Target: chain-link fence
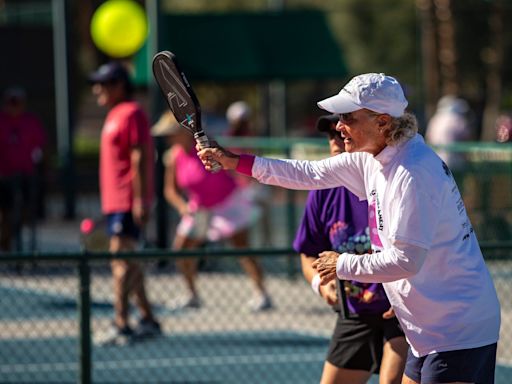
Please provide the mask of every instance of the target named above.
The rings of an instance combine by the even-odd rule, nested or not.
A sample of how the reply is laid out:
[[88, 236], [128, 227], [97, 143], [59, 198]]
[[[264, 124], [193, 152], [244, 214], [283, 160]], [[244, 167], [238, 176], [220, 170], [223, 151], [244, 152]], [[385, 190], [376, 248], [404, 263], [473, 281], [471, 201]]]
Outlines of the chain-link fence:
[[[319, 297], [315, 296], [301, 275], [299, 257], [289, 249], [307, 194], [268, 187], [264, 192], [266, 206], [262, 221], [251, 232], [251, 249], [244, 251], [229, 249], [213, 244], [208, 248], [186, 253], [146, 250], [122, 257], [138, 257], [144, 267], [148, 296], [163, 332], [161, 336], [120, 345], [99, 344], [100, 335], [109, 329], [114, 315], [112, 278], [108, 253], [81, 253], [78, 222], [56, 224], [49, 220], [38, 228], [37, 254], [1, 254], [0, 259], [0, 383], [64, 383], [73, 382], [160, 383], [208, 382], [231, 383], [318, 383], [336, 315]], [[495, 383], [508, 383], [512, 370], [512, 168], [512, 146], [468, 144], [451, 146], [450, 150], [464, 154], [465, 166], [454, 172], [501, 301], [502, 323]], [[248, 305], [254, 291], [251, 280], [242, 272], [238, 258], [247, 254], [259, 257], [265, 273], [266, 284], [274, 305], [270, 310], [253, 313]], [[251, 138], [246, 146], [265, 147], [260, 153], [275, 157], [318, 158], [327, 156], [324, 139], [303, 143], [289, 139], [286, 144], [276, 139], [263, 145]], [[200, 261], [198, 288], [203, 302], [199, 308], [179, 309], [175, 302], [187, 292], [182, 275], [175, 270], [175, 259], [180, 256], [197, 257]], [[78, 209], [82, 217], [97, 213], [99, 209], [97, 197], [81, 196]], [[129, 319], [134, 327], [140, 315], [134, 306]], [[150, 242], [155, 230], [150, 227], [147, 234]], [[245, 143], [238, 141], [235, 145], [243, 149]], [[174, 229], [171, 224], [168, 235], [172, 238]], [[49, 206], [49, 217], [54, 210]]]
[[[293, 278], [287, 273], [290, 263], [287, 248], [265, 251], [250, 250], [246, 253], [265, 256], [260, 258], [266, 271], [266, 283], [273, 302], [272, 309], [255, 312], [247, 305], [254, 291], [250, 281], [237, 265], [238, 250], [206, 250], [184, 253], [188, 257], [199, 257], [202, 266], [198, 281], [202, 304], [197, 308], [181, 309], [174, 304], [185, 292], [184, 281], [174, 268], [174, 259], [180, 254], [145, 251], [138, 255], [144, 265], [148, 295], [163, 332], [160, 336], [133, 341], [122, 345], [100, 344], [97, 337], [110, 328], [113, 316], [113, 294], [108, 255], [97, 254], [91, 255], [77, 253], [3, 258], [0, 270], [0, 383], [63, 383], [72, 382], [161, 383], [208, 382], [233, 383], [318, 383], [336, 315], [310, 288], [301, 277]], [[512, 253], [512, 244], [497, 247], [484, 245], [484, 253], [494, 256], [488, 262], [501, 301], [503, 322], [499, 347], [496, 383], [507, 383], [512, 371], [512, 300], [512, 263], [508, 257], [495, 257]], [[130, 320], [134, 326], [139, 315], [133, 307]], [[298, 257], [293, 256], [293, 266], [298, 269]]]
[[[77, 254], [67, 255], [70, 261], [8, 262], [1, 264], [0, 359], [0, 382], [38, 383], [83, 381], [161, 383], [180, 382], [280, 382], [315, 382], [319, 376], [329, 337], [336, 315], [314, 295], [303, 279], [290, 279], [285, 271], [288, 264], [282, 250], [262, 260], [267, 272], [266, 284], [274, 306], [270, 309], [254, 312], [248, 304], [255, 289], [246, 275], [242, 273], [235, 258], [212, 255], [200, 257], [202, 266], [198, 282], [203, 304], [198, 308], [181, 309], [173, 303], [186, 292], [184, 283], [173, 267], [172, 258], [167, 257], [168, 264], [163, 266], [162, 258], [144, 261], [148, 295], [163, 332], [161, 336], [139, 340], [123, 345], [97, 344], [98, 337], [110, 327], [113, 316], [111, 272], [106, 260], [94, 260], [82, 264]], [[134, 326], [139, 315], [133, 307], [130, 320]]]

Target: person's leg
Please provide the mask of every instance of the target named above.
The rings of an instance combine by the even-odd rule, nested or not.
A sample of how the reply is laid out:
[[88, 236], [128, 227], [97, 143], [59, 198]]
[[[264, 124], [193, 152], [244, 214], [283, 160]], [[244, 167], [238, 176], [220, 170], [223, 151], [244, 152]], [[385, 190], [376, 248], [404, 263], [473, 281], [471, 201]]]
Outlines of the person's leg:
[[[238, 259], [243, 269], [253, 283], [255, 291], [253, 297], [249, 300], [248, 305], [251, 311], [256, 312], [272, 309], [273, 305], [272, 301], [265, 287], [263, 270], [258, 262], [255, 258], [246, 256]], [[243, 230], [234, 234], [231, 238], [231, 242], [235, 248], [247, 248], [249, 243], [248, 238], [248, 230]]]
[[[111, 266], [113, 281], [114, 303], [115, 314], [113, 327], [105, 333], [99, 333], [95, 341], [100, 344], [114, 344], [123, 345], [130, 342], [135, 338], [152, 336], [160, 334], [160, 325], [154, 318], [146, 293], [144, 285], [144, 275], [139, 263], [130, 260], [112, 259]], [[139, 231], [133, 222], [131, 213], [121, 212], [107, 215], [107, 230], [109, 237], [109, 250], [112, 254], [135, 251]], [[136, 303], [141, 315], [140, 320], [135, 330], [130, 327], [129, 320], [129, 294], [135, 295]]]
[[[129, 343], [133, 340], [134, 332], [128, 321], [128, 315], [129, 305], [128, 301], [129, 291], [127, 288], [127, 281], [129, 278], [129, 270], [128, 263], [124, 260], [114, 258], [111, 262], [111, 266], [113, 285], [114, 319], [112, 326], [106, 329], [98, 330], [94, 332], [94, 343], [100, 345], [125, 345]], [[119, 245], [117, 239], [111, 238], [110, 244], [114, 249]]]
[[140, 319], [134, 331], [136, 337], [140, 338], [145, 337], [150, 337], [158, 335], [161, 333], [160, 323], [154, 317], [150, 302], [147, 297], [145, 286], [144, 275], [142, 267], [138, 262], [128, 261], [128, 269], [129, 267], [127, 287], [128, 285], [128, 292], [133, 294], [135, 301], [140, 313]]
[[182, 259], [177, 259], [176, 262], [178, 269], [183, 276], [188, 290], [191, 296], [198, 297], [198, 293], [196, 285], [197, 269], [197, 260], [190, 258], [184, 258]]
[[[118, 328], [122, 329], [128, 326], [128, 315], [129, 305], [128, 301], [129, 295], [128, 282], [130, 277], [129, 274], [129, 265], [127, 260], [113, 259], [111, 262], [111, 268], [113, 277], [114, 295], [115, 323]], [[121, 236], [110, 236], [109, 252], [116, 253], [123, 251], [124, 242], [122, 240]]]
[[[183, 258], [176, 260], [176, 265], [178, 269], [183, 276], [188, 290], [191, 298], [195, 299], [199, 299], [198, 291], [196, 286], [197, 270], [197, 259], [193, 258]], [[192, 249], [199, 248], [203, 242], [199, 240], [196, 240], [177, 234], [174, 240], [173, 245], [174, 250], [188, 249]]]
[[401, 384], [421, 384], [410, 378], [404, 374], [402, 378]]
[[408, 347], [405, 337], [394, 337], [384, 343], [383, 352], [383, 356], [381, 362], [381, 367], [379, 375], [379, 384], [397, 384], [401, 383], [407, 355]]
[[331, 362], [325, 361], [321, 379], [320, 384], [365, 384], [371, 378], [371, 373], [367, 371], [363, 370], [347, 369], [337, 367], [330, 363]]
[[[251, 257], [241, 257], [239, 261], [242, 267], [247, 274], [253, 282], [256, 289], [258, 293], [262, 295], [267, 295], [266, 290], [264, 284], [264, 279], [263, 272], [261, 267], [255, 258]], [[249, 243], [248, 238], [248, 230], [243, 230], [234, 234], [230, 240], [232, 244], [235, 248], [247, 248]]]
[[[111, 262], [114, 281], [115, 302], [116, 314], [116, 325], [121, 328], [128, 325], [129, 295], [133, 294], [137, 306], [140, 312], [142, 320], [149, 321], [155, 321], [149, 301], [146, 294], [144, 279], [144, 275], [141, 266], [136, 262], [129, 260], [124, 260], [116, 259]], [[112, 236], [110, 240], [110, 253], [135, 251], [136, 246], [136, 242], [134, 238], [126, 236]]]
[[145, 286], [144, 274], [142, 268], [140, 264], [135, 262], [129, 261], [129, 278], [128, 287], [129, 291], [133, 293], [134, 298], [141, 315], [141, 320], [146, 321], [155, 322], [151, 306], [147, 297]]

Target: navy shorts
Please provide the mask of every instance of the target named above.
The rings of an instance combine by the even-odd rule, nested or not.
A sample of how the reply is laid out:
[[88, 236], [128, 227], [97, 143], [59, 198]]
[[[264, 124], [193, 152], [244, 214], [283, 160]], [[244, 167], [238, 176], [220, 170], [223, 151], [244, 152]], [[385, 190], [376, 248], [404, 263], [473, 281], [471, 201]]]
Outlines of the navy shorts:
[[450, 351], [430, 354], [422, 357], [415, 357], [409, 349], [404, 375], [418, 383], [425, 383], [464, 382], [468, 382], [480, 384], [493, 384], [496, 360], [497, 343], [486, 346], [475, 348]]
[[110, 237], [117, 236], [130, 237], [137, 240], [140, 234], [140, 230], [138, 226], [134, 223], [133, 217], [131, 212], [115, 212], [117, 213], [108, 214], [106, 215], [107, 225], [107, 233]]
[[341, 316], [338, 316], [335, 329], [330, 344], [327, 359], [328, 362], [339, 368], [358, 370], [362, 370], [374, 373], [378, 373], [383, 355], [383, 346], [385, 342], [397, 337], [404, 337], [404, 334], [396, 318], [388, 319], [383, 319], [381, 315], [360, 315], [346, 319]]

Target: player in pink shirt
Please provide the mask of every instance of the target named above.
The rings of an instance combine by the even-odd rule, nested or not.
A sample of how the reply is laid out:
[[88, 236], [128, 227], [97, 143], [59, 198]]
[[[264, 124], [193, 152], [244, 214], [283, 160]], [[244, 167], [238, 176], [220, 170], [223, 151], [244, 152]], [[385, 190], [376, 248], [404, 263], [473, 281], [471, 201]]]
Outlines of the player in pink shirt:
[[[171, 113], [166, 113], [153, 128], [153, 135], [158, 136], [168, 136], [171, 147], [164, 160], [166, 168], [164, 193], [167, 201], [175, 207], [181, 217], [173, 244], [174, 250], [197, 248], [209, 241], [229, 240], [236, 248], [248, 248], [248, 230], [257, 218], [258, 213], [243, 189], [239, 187], [231, 173], [226, 172], [210, 173], [206, 171], [196, 153], [194, 139], [189, 133], [180, 127]], [[239, 259], [243, 268], [254, 283], [255, 295], [249, 302], [249, 307], [254, 311], [269, 309], [272, 304], [263, 284], [263, 273], [255, 258], [244, 257]], [[198, 308], [201, 304], [196, 287], [197, 263], [196, 259], [186, 258], [177, 261], [177, 266], [184, 275], [189, 292], [189, 296], [177, 299], [176, 307]]]
[[[153, 195], [153, 181], [154, 155], [152, 139], [150, 134], [148, 119], [139, 104], [131, 99], [133, 88], [127, 71], [121, 64], [113, 62], [104, 65], [91, 75], [89, 80], [93, 85], [93, 92], [97, 98], [98, 105], [110, 108], [101, 133], [100, 166], [100, 186], [102, 213], [106, 216], [108, 234], [110, 238], [109, 248], [112, 253], [135, 250], [140, 231], [147, 222]], [[97, 338], [100, 344], [124, 344], [138, 337], [152, 336], [160, 333], [160, 325], [155, 319], [145, 292], [143, 272], [139, 264], [131, 260], [113, 259], [111, 265], [114, 281], [114, 293], [115, 319], [112, 329]], [[131, 328], [128, 319], [129, 306], [128, 301], [130, 293], [134, 295], [141, 314], [139, 323], [135, 331]]]

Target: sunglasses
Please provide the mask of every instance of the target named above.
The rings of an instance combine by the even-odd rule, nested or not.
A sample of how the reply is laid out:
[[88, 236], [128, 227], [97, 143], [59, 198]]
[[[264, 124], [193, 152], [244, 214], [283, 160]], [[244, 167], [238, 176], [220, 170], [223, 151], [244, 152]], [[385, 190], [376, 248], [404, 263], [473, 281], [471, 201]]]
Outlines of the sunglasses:
[[[345, 113], [339, 114], [339, 120], [344, 124], [350, 125], [356, 121], [356, 117], [355, 119], [352, 112], [349, 113]], [[381, 115], [378, 113], [367, 113], [369, 114], [365, 114], [369, 117], [375, 117]]]

